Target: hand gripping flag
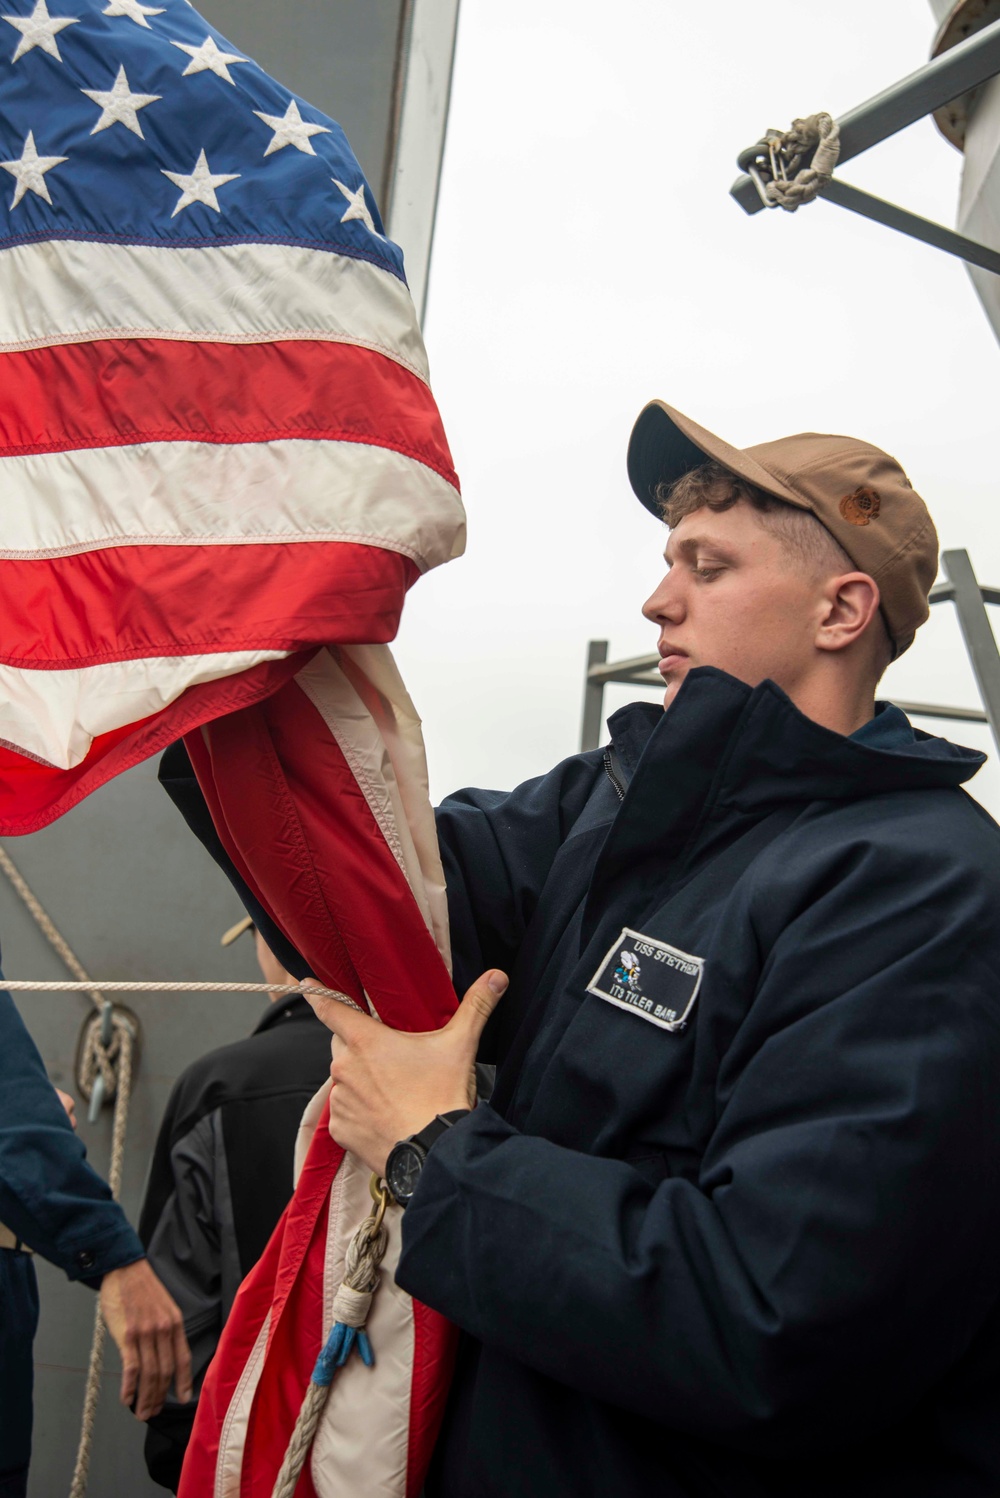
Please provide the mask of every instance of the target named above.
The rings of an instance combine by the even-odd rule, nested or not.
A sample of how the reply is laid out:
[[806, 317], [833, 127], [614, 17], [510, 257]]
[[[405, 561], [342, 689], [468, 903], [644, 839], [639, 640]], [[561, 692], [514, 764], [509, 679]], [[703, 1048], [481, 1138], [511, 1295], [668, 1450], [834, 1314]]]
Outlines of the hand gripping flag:
[[[46, 824], [110, 777], [183, 734], [230, 860], [319, 976], [398, 1027], [430, 1028], [452, 1012], [442, 880], [427, 795], [419, 726], [383, 644], [394, 636], [406, 590], [421, 572], [461, 552], [465, 523], [398, 249], [387, 240], [369, 189], [339, 127], [279, 86], [180, 0], [9, 0], [0, 21], [0, 192], [0, 595], [0, 833], [24, 833]], [[366, 1175], [329, 1138], [320, 1100], [305, 1125], [305, 1155], [295, 1196], [265, 1255], [242, 1289], [205, 1387], [182, 1490], [191, 1498], [269, 1495], [316, 1355], [329, 1329], [347, 1243], [365, 1212]], [[450, 1330], [392, 1283], [398, 1220], [369, 1322], [376, 1363], [341, 1369], [297, 1495], [417, 1494], [446, 1388]]]

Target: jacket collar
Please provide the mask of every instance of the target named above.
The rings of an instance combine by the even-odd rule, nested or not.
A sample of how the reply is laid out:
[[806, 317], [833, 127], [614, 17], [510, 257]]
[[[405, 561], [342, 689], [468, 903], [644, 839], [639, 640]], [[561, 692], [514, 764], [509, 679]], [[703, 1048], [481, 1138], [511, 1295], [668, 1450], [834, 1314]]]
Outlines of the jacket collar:
[[644, 800], [651, 791], [661, 800], [665, 773], [676, 795], [669, 799], [702, 809], [709, 800], [718, 811], [760, 813], [790, 801], [853, 799], [889, 791], [957, 786], [973, 777], [986, 756], [915, 729], [912, 742], [890, 749], [839, 735], [807, 718], [771, 680], [753, 688], [712, 667], [691, 670], [667, 713], [654, 704], [632, 704], [608, 720], [618, 758], [632, 782], [626, 797]]

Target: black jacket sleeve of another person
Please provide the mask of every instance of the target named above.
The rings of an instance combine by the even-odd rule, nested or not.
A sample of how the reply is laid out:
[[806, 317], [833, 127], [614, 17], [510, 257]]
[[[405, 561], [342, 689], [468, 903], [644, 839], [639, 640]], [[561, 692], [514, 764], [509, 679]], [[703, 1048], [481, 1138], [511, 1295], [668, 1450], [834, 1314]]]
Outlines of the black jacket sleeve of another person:
[[[788, 1457], [863, 1438], [915, 1404], [962, 1354], [995, 1303], [1000, 1174], [997, 1152], [1000, 1062], [996, 880], [981, 878], [947, 845], [870, 851], [863, 857], [814, 846], [807, 859], [772, 859], [749, 904], [748, 927], [763, 961], [762, 976], [718, 1071], [714, 1129], [693, 1178], [675, 1175], [655, 1184], [627, 1161], [588, 1154], [519, 1131], [489, 1106], [481, 1106], [434, 1144], [406, 1213], [398, 1282], [491, 1349], [585, 1395], [691, 1435], [763, 1456]], [[530, 889], [512, 874], [482, 955], [496, 961], [516, 933]], [[490, 850], [499, 882], [504, 855]], [[650, 1029], [648, 1045], [673, 1039]]]
[[38, 1253], [64, 1271], [70, 1279], [97, 1283], [104, 1274], [144, 1257], [143, 1246], [105, 1183], [87, 1162], [85, 1148], [74, 1132], [49, 1079], [41, 1057], [8, 991], [0, 993], [0, 1221]]

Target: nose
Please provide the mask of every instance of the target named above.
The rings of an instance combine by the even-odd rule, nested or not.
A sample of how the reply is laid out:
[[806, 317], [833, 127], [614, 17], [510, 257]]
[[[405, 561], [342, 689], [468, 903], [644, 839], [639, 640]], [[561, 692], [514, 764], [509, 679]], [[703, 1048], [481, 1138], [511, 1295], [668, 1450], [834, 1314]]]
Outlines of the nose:
[[677, 624], [684, 618], [684, 606], [681, 598], [678, 584], [674, 580], [674, 571], [668, 571], [658, 586], [642, 606], [642, 613], [646, 619], [655, 624], [666, 622]]

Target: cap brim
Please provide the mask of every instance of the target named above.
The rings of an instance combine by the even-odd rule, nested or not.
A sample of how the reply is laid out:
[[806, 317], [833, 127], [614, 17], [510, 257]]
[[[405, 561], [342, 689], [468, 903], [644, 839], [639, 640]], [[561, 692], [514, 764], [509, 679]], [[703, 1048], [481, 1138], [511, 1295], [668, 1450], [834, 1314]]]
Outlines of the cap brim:
[[627, 463], [629, 480], [639, 501], [658, 519], [662, 519], [662, 506], [656, 492], [662, 484], [668, 486], [709, 459], [713, 459], [751, 484], [798, 508], [809, 508], [803, 501], [746, 452], [727, 443], [662, 401], [656, 400], [649, 403], [638, 416], [629, 441]]

